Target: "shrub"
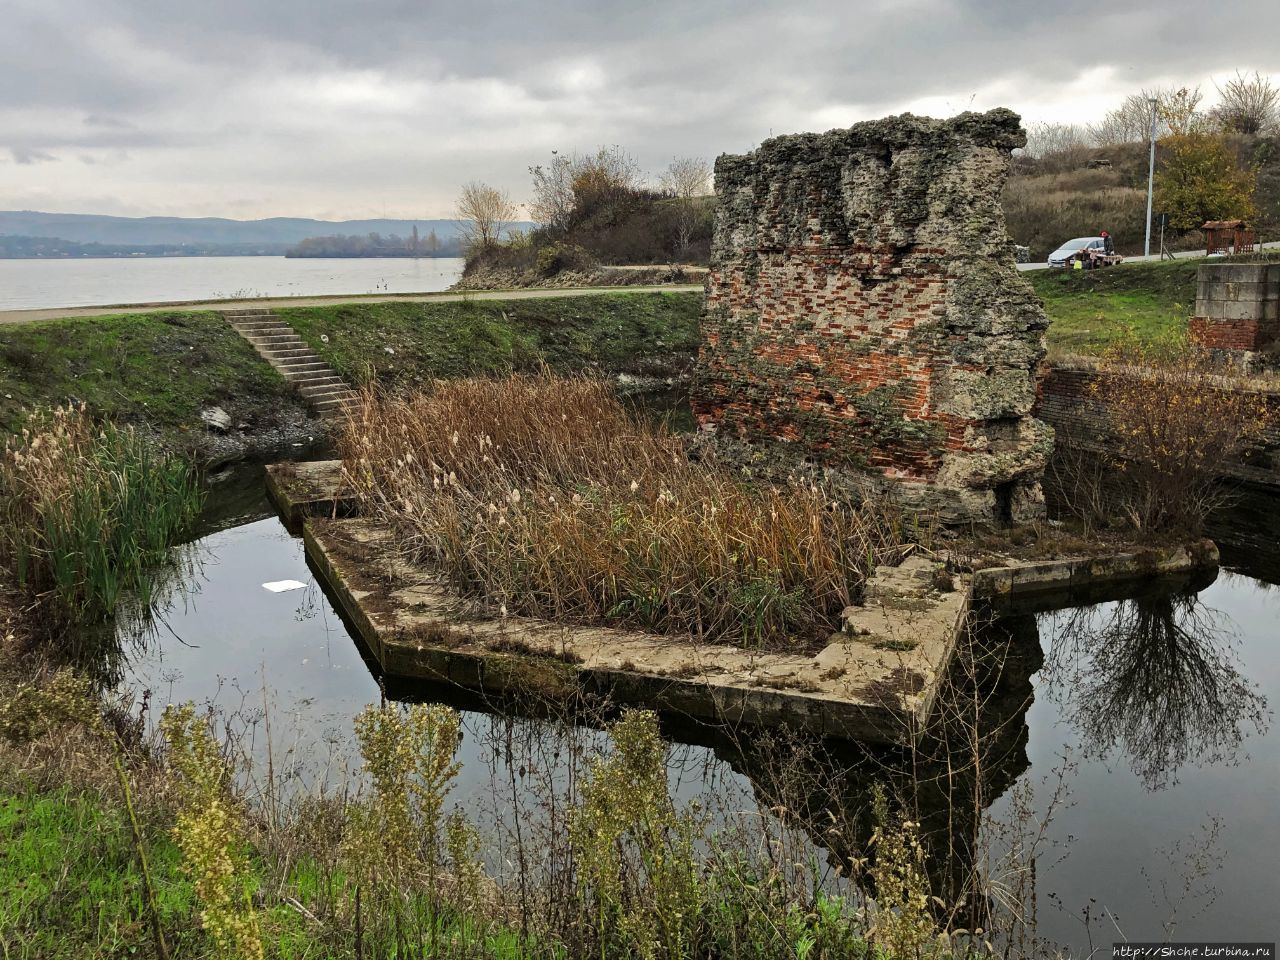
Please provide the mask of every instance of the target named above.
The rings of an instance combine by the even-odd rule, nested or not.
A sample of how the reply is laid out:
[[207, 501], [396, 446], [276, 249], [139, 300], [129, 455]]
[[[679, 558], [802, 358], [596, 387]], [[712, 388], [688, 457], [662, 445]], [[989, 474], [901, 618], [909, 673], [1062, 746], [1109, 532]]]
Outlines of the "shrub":
[[1111, 349], [1090, 389], [1107, 414], [1109, 439], [1107, 460], [1127, 481], [1115, 496], [1117, 510], [1142, 531], [1198, 533], [1209, 515], [1227, 495], [1218, 480], [1222, 463], [1240, 456], [1252, 441], [1260, 437], [1272, 416], [1265, 395], [1223, 375], [1206, 352], [1184, 343], [1154, 345], [1126, 342]]
[[339, 443], [345, 470], [366, 511], [390, 524], [413, 559], [442, 570], [459, 590], [519, 615], [583, 622], [612, 622], [718, 642], [786, 647], [826, 640], [883, 549], [901, 542], [893, 519], [869, 506], [842, 502], [821, 486], [797, 482], [781, 486], [752, 486], [708, 458], [694, 463], [686, 456], [685, 441], [664, 428], [640, 423], [598, 380], [516, 376], [502, 380], [467, 380], [439, 384], [429, 393], [397, 399], [370, 395], [344, 427]]
[[167, 558], [169, 546], [196, 519], [202, 498], [194, 471], [186, 461], [158, 452], [130, 429], [94, 422], [84, 407], [67, 407], [33, 416], [19, 437], [9, 439], [0, 458], [0, 564], [40, 607], [49, 629], [107, 621], [129, 601], [142, 609], [150, 605], [151, 569]]
[[[419, 704], [403, 710], [395, 706], [369, 707], [356, 718], [355, 729], [366, 773], [374, 790], [370, 802], [357, 810], [356, 825], [348, 838], [348, 858], [354, 874], [374, 885], [438, 886], [438, 872], [445, 859], [448, 826], [443, 816], [443, 802], [460, 768], [454, 758], [460, 740], [459, 715], [446, 706]], [[416, 865], [425, 865], [424, 875], [416, 875]]]
[[551, 277], [566, 271], [583, 271], [591, 269], [596, 265], [592, 257], [581, 247], [566, 243], [553, 243], [537, 250], [537, 264], [538, 272], [545, 277]]
[[253, 881], [250, 873], [243, 818], [232, 795], [228, 765], [206, 722], [198, 717], [190, 703], [167, 709], [162, 719], [162, 729], [169, 747], [170, 762], [178, 777], [183, 802], [172, 830], [202, 906], [201, 920], [220, 956], [240, 960], [253, 960], [264, 956], [259, 918], [252, 901]]
[[611, 756], [598, 759], [582, 789], [582, 799], [571, 820], [571, 842], [576, 859], [582, 908], [605, 955], [688, 957], [700, 923], [697, 907], [701, 896], [701, 871], [693, 850], [700, 831], [693, 813], [676, 810], [668, 792], [665, 743], [659, 735], [656, 715], [648, 711], [629, 711], [610, 729], [616, 748]]

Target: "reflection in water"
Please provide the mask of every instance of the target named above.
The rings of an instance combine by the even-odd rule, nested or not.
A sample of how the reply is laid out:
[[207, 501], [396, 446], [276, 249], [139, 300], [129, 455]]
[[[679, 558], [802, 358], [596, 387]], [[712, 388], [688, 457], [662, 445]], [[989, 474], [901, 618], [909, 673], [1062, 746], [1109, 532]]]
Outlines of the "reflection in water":
[[[1040, 882], [1075, 910], [1095, 896], [1128, 910], [1126, 933], [1159, 929], [1139, 871], [1162, 866], [1151, 851], [1195, 834], [1207, 813], [1224, 812], [1233, 828], [1273, 839], [1277, 824], [1270, 809], [1250, 811], [1231, 791], [1253, 792], [1274, 782], [1272, 738], [1261, 742], [1263, 762], [1224, 780], [1186, 766], [1233, 757], [1244, 734], [1263, 729], [1264, 699], [1244, 677], [1224, 621], [1188, 595], [1166, 592], [1039, 618], [1026, 613], [994, 616], [960, 649], [931, 727], [913, 749], [877, 749], [798, 738], [787, 733], [666, 722], [670, 788], [682, 802], [697, 798], [716, 814], [715, 829], [767, 830], [778, 867], [817, 862], [825, 884], [843, 885], [835, 870], [870, 854], [872, 788], [882, 783], [895, 809], [922, 824], [931, 886], [940, 897], [964, 905], [946, 918], [963, 927], [979, 922], [996, 903], [1008, 911], [1025, 903], [1026, 865], [1037, 858]], [[159, 698], [215, 700], [261, 726], [246, 748], [261, 752], [268, 696], [277, 771], [287, 768], [300, 790], [348, 785], [350, 718], [384, 691], [389, 699], [445, 701], [464, 711], [463, 771], [452, 799], [490, 826], [496, 875], [522, 856], [539, 856], [545, 884], [572, 883], [563, 849], [553, 843], [575, 798], [575, 780], [609, 740], [596, 726], [609, 714], [608, 705], [523, 702], [381, 677], [362, 655], [307, 571], [300, 544], [270, 518], [238, 527], [234, 518], [260, 516], [264, 509], [231, 476], [210, 532], [190, 555], [197, 575], [173, 586], [172, 600], [128, 674], [134, 688], [152, 687]], [[1055, 823], [1054, 841], [1079, 838], [1066, 865], [1013, 828], [1042, 829], [1046, 799], [1040, 784], [1054, 784], [1056, 758], [1078, 732], [1094, 757], [1123, 752], [1142, 776], [1142, 783], [1098, 760], [1071, 767], [1077, 806]], [[1213, 589], [1254, 642], [1241, 655], [1267, 691], [1278, 689], [1269, 655], [1273, 607], [1260, 604], [1252, 614], [1239, 605], [1259, 588], [1241, 579]], [[1236, 850], [1231, 865], [1240, 878], [1231, 898], [1248, 913], [1267, 897], [1269, 867]], [[271, 595], [260, 584], [286, 578], [311, 581], [306, 591]], [[1170, 782], [1181, 768], [1184, 784], [1153, 798], [1143, 785]], [[1131, 826], [1129, 818], [1159, 807], [1160, 827]], [[1079, 931], [1061, 925], [1051, 933], [1070, 943]], [[1040, 632], [1051, 648], [1045, 664]], [[1214, 921], [1233, 916], [1215, 907]]]
[[168, 640], [182, 642], [169, 624], [174, 611], [187, 608], [191, 595], [198, 593], [203, 574], [203, 550], [198, 543], [192, 543], [173, 548], [167, 561], [151, 569], [149, 591], [145, 601], [128, 597], [119, 605], [113, 621], [79, 628], [65, 651], [72, 667], [102, 690], [117, 687], [124, 681], [130, 659], [145, 655], [148, 648], [156, 647]]
[[831, 863], [847, 868], [851, 861], [875, 856], [869, 841], [876, 826], [872, 813], [874, 790], [883, 789], [894, 811], [919, 824], [931, 889], [947, 905], [940, 918], [954, 926], [971, 928], [986, 921], [991, 907], [982, 843], [987, 808], [1028, 769], [1026, 715], [1033, 696], [1031, 678], [1043, 660], [1034, 617], [1025, 614], [983, 623], [958, 650], [929, 727], [912, 747], [889, 749], [834, 741], [806, 741], [781, 731], [753, 732], [723, 739], [716, 752], [748, 778], [761, 802], [807, 832], [815, 846], [825, 851]]
[[1230, 624], [1224, 616], [1204, 606], [1194, 593], [1152, 594], [1101, 606], [1066, 611], [1055, 625], [1055, 639], [1042, 675], [1050, 695], [1063, 705], [1065, 714], [1081, 733], [1087, 756], [1102, 758], [1119, 749], [1148, 789], [1159, 789], [1176, 782], [1180, 769], [1189, 763], [1232, 763], [1250, 729], [1259, 734], [1266, 731], [1267, 700], [1240, 672]]

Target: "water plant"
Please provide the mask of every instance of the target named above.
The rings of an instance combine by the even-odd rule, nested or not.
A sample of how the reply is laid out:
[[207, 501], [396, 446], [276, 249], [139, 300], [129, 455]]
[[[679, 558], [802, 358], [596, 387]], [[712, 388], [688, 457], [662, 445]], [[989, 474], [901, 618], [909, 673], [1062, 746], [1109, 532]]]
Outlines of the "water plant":
[[444, 572], [459, 590], [513, 614], [579, 622], [613, 622], [715, 642], [784, 648], [822, 643], [838, 625], [841, 610], [856, 599], [871, 565], [905, 536], [904, 526], [883, 506], [850, 502], [817, 482], [753, 483], [703, 450], [691, 457], [687, 438], [636, 418], [601, 380], [544, 375], [442, 382], [426, 393], [394, 398], [370, 392], [343, 428], [340, 444], [346, 476], [363, 502], [364, 512], [390, 523], [407, 554]]
[[96, 422], [84, 406], [69, 406], [34, 414], [21, 434], [8, 440], [0, 457], [0, 565], [40, 611], [40, 618], [50, 633], [73, 626], [103, 623], [127, 607], [144, 610], [151, 604], [151, 570], [166, 559], [170, 545], [195, 520], [202, 498], [193, 467], [185, 461], [156, 449], [131, 428]]

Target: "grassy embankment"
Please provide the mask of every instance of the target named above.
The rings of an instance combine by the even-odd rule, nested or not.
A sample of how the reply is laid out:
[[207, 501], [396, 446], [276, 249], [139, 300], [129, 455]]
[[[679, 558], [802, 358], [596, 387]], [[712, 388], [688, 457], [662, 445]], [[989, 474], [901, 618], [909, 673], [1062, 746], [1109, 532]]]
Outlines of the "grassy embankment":
[[[554, 369], [667, 374], [685, 365], [696, 350], [701, 297], [699, 293], [625, 293], [585, 297], [429, 303], [366, 303], [280, 310], [297, 331], [343, 374], [355, 381], [366, 380], [371, 372], [388, 383], [406, 385], [465, 375], [535, 369], [544, 362]], [[100, 418], [137, 425], [159, 436], [174, 450], [199, 449], [208, 432], [198, 416], [203, 407], [220, 405], [251, 434], [262, 434], [303, 417], [302, 403], [283, 380], [216, 313], [175, 311], [0, 325], [0, 433], [17, 432], [33, 408], [82, 401]]]
[[182, 448], [186, 438], [204, 432], [198, 414], [203, 407], [221, 405], [237, 418], [255, 425], [263, 420], [263, 407], [296, 402], [286, 384], [216, 313], [205, 311], [122, 315], [0, 325], [0, 432], [16, 432], [32, 408], [82, 401], [99, 417], [149, 428]]
[[1092, 271], [1047, 270], [1024, 273], [1044, 301], [1050, 324], [1047, 336], [1050, 354], [1097, 353], [1130, 336], [1146, 344], [1182, 335], [1194, 308], [1197, 269], [1202, 259], [1182, 259], [1173, 261], [1133, 263]]
[[333, 306], [282, 309], [277, 312], [327, 361], [347, 379], [360, 384], [374, 378], [387, 385], [404, 386], [438, 379], [499, 372], [536, 370], [544, 363], [559, 372], [591, 370], [667, 375], [685, 366], [697, 352], [702, 295], [696, 291], [673, 293], [648, 292], [503, 300], [480, 300], [431, 303], [338, 304]]

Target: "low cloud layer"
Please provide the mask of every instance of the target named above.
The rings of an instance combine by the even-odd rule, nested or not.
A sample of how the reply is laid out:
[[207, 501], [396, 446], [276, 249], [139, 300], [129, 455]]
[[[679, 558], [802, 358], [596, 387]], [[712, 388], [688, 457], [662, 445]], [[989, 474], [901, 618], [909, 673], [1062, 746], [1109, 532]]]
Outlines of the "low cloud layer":
[[453, 5], [387, 0], [354, 4], [329, 0], [243, 0], [182, 6], [150, 0], [9, 0], [0, 36], [0, 207], [144, 215], [448, 217], [460, 183], [481, 178], [527, 198], [527, 168], [551, 153], [619, 143], [655, 173], [674, 156], [744, 151], [771, 134], [825, 129], [904, 110], [939, 115], [1006, 104], [1031, 121], [1089, 121], [1142, 86], [1200, 83], [1212, 99], [1213, 83], [1242, 70], [1280, 74], [1275, 0], [1241, 0], [1207, 9], [1202, 2], [1079, 6], [993, 0], [895, 0], [805, 3], [546, 2], [521, 6], [489, 0]]

